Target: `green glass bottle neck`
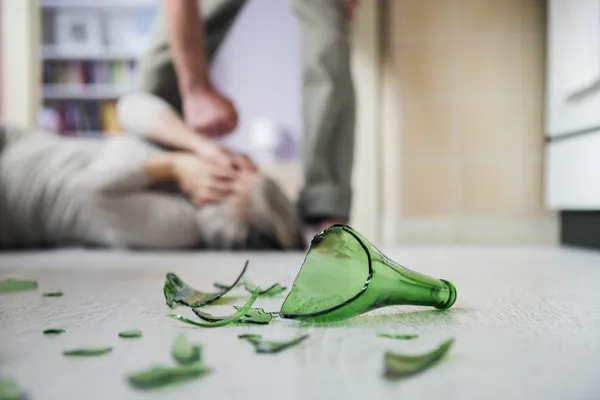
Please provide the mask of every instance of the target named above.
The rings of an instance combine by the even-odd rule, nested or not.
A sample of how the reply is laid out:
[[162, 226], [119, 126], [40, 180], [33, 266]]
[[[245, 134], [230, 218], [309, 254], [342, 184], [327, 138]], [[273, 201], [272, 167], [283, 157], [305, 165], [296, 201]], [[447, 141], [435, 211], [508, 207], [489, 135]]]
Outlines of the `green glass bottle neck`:
[[456, 299], [456, 289], [450, 282], [430, 277], [407, 269], [386, 257], [381, 253], [372, 254], [372, 263], [374, 271], [372, 281], [369, 286], [369, 290], [378, 292], [382, 294], [380, 300], [386, 305], [408, 305], [431, 306], [440, 309], [445, 309], [451, 307], [454, 303]]

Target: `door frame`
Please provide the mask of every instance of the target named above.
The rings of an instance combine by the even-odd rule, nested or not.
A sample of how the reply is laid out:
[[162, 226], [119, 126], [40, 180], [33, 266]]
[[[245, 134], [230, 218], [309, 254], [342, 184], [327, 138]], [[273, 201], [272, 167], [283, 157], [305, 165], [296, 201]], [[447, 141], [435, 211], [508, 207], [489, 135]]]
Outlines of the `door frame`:
[[12, 124], [24, 127], [32, 127], [36, 126], [37, 114], [40, 103], [41, 78], [40, 73], [40, 8], [38, 0], [2, 0], [1, 36], [2, 44], [2, 88], [3, 120], [8, 124]]

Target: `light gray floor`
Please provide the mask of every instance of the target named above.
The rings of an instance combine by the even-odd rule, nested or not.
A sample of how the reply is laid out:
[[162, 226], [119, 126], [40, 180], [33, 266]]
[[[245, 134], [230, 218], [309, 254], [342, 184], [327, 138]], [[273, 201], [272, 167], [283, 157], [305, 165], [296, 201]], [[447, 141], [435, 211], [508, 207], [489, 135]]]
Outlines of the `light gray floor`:
[[[246, 259], [251, 260], [248, 276], [260, 284], [280, 283], [291, 285], [304, 255], [184, 253], [134, 253], [73, 250], [0, 255], [0, 280], [8, 277], [38, 280], [40, 291], [0, 295], [0, 374], [15, 378], [33, 399], [201, 398], [206, 399], [380, 399], [599, 399], [600, 391], [600, 253], [548, 248], [454, 248], [415, 247], [384, 252], [409, 268], [452, 281], [459, 291], [456, 306], [445, 312], [413, 307], [391, 307], [352, 319], [343, 324], [325, 327], [303, 327], [297, 322], [281, 320], [264, 327], [193, 328], [165, 317], [169, 312], [161, 292], [165, 273], [171, 270], [199, 288], [210, 289], [213, 281], [232, 281]], [[157, 364], [170, 364], [169, 344], [178, 332], [187, 332], [189, 338], [204, 344], [204, 360], [214, 371], [209, 377], [160, 392], [142, 393], [127, 386], [126, 374]], [[421, 375], [391, 384], [382, 378], [382, 356], [387, 349], [416, 354], [430, 349], [449, 336], [457, 340], [447, 360]], [[303, 344], [278, 355], [256, 355], [250, 345], [237, 339], [238, 333], [257, 332], [269, 338], [289, 338], [305, 332], [312, 336]], [[93, 359], [69, 359], [62, 356], [61, 350], [86, 346], [114, 346], [113, 354]], [[418, 333], [420, 338], [413, 341], [394, 341], [375, 337], [376, 332]], [[117, 337], [118, 331], [139, 328], [145, 333], [143, 339], [126, 341]], [[66, 335], [45, 339], [41, 330], [54, 327], [68, 329]], [[268, 311], [277, 311], [284, 297], [257, 302]], [[64, 290], [64, 298], [42, 298], [41, 291]], [[216, 313], [230, 313], [230, 305], [210, 308]], [[179, 313], [192, 317], [191, 310], [178, 308]], [[247, 296], [238, 291], [241, 297], [235, 304], [242, 303]]]

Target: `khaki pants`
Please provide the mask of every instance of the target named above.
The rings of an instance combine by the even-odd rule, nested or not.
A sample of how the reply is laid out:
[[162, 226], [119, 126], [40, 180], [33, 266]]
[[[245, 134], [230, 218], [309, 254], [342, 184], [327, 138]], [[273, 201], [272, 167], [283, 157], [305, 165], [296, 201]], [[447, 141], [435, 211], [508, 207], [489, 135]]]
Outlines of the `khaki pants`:
[[[325, 218], [348, 220], [351, 203], [351, 173], [353, 161], [355, 110], [355, 97], [350, 68], [350, 51], [348, 39], [348, 24], [337, 0], [290, 0], [292, 8], [298, 18], [300, 26], [303, 79], [303, 158], [305, 186], [300, 194], [299, 209], [302, 217], [309, 222]], [[149, 50], [141, 64], [141, 81], [142, 89], [162, 97], [177, 109], [181, 111], [181, 100], [178, 90], [177, 79], [166, 38], [164, 21], [160, 20]], [[208, 57], [212, 59], [246, 0], [200, 0], [205, 23]]]

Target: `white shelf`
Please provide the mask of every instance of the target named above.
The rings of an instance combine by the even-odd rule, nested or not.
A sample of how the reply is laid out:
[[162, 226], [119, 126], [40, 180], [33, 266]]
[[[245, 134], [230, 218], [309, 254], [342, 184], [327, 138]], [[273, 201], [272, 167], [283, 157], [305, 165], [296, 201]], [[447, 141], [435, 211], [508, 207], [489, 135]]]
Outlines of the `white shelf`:
[[140, 54], [132, 51], [120, 51], [108, 49], [104, 51], [86, 53], [65, 51], [56, 46], [50, 45], [42, 46], [42, 52], [41, 57], [45, 60], [96, 60], [100, 61], [105, 60], [117, 60], [136, 61], [140, 56]]
[[74, 132], [69, 132], [63, 136], [72, 137], [91, 138], [93, 139], [106, 137], [109, 134], [102, 131], [78, 131]]
[[87, 0], [40, 0], [41, 7], [51, 8], [100, 8], [104, 9], [117, 8], [156, 8], [159, 3], [155, 0], [97, 0], [93, 1]]
[[133, 86], [97, 85], [73, 85], [51, 84], [43, 86], [43, 98], [48, 100], [55, 99], [71, 99], [90, 100], [115, 99], [131, 91]]

